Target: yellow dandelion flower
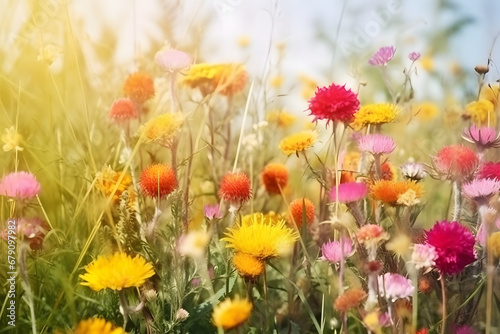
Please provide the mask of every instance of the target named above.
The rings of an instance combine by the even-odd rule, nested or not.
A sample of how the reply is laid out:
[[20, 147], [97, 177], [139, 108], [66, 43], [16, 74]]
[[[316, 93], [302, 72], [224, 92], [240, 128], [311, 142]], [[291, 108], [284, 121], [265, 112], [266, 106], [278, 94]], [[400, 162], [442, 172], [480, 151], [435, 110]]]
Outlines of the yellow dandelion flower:
[[3, 151], [7, 152], [12, 150], [19, 151], [23, 151], [23, 149], [20, 145], [21, 141], [22, 141], [22, 137], [16, 130], [14, 126], [9, 127], [11, 128], [6, 128], [5, 131], [6, 133], [1, 136], [1, 140], [2, 140], [4, 144], [3, 147]]
[[496, 108], [498, 104], [499, 96], [500, 92], [500, 88], [499, 84], [489, 84], [483, 86], [480, 93], [479, 100], [483, 100], [482, 99], [490, 101], [495, 107]]
[[281, 75], [277, 75], [273, 77], [270, 82], [271, 86], [277, 89], [279, 89], [282, 85], [284, 81], [284, 77]]
[[382, 332], [382, 326], [380, 322], [380, 315], [378, 311], [372, 311], [368, 313], [367, 313], [363, 319], [363, 321], [366, 327], [371, 331], [377, 334], [381, 334]]
[[268, 221], [273, 224], [277, 224], [278, 223], [283, 219], [281, 215], [272, 211], [267, 212], [269, 213], [264, 214], [259, 212], [246, 215], [242, 217], [241, 222], [242, 225], [247, 225], [252, 224], [256, 220], [254, 219], [259, 219], [262, 214], [264, 218], [264, 220]]
[[474, 123], [478, 126], [496, 126], [496, 115], [494, 111], [494, 105], [491, 101], [484, 99], [479, 99], [481, 100], [471, 102], [465, 106], [465, 110], [464, 115], [470, 117]]
[[413, 106], [412, 110], [412, 114], [416, 116], [419, 120], [424, 121], [429, 121], [435, 118], [436, 118], [439, 113], [439, 109], [437, 105], [435, 103], [429, 102], [423, 102]]
[[[135, 200], [135, 191], [133, 190], [132, 179], [130, 174], [121, 172], [117, 172], [112, 169], [109, 165], [105, 165], [101, 171], [96, 174], [96, 180], [95, 184], [96, 188], [102, 192], [105, 197], [109, 197], [112, 193], [116, 186], [117, 188], [112, 198], [116, 202], [120, 197], [125, 190], [129, 191], [129, 195], [131, 200]], [[119, 184], [118, 185], [118, 181], [122, 178]]]
[[181, 113], [166, 113], [158, 116], [152, 119], [146, 123], [142, 129], [142, 133], [141, 137], [145, 142], [149, 142], [153, 141], [165, 147], [170, 148], [179, 134], [184, 121], [186, 117]]
[[285, 138], [280, 142], [279, 147], [283, 153], [289, 155], [294, 153], [301, 152], [312, 147], [316, 141], [318, 136], [317, 131], [311, 130], [305, 130], [298, 133], [289, 136]]
[[227, 242], [226, 248], [233, 248], [236, 252], [240, 252], [248, 254], [260, 259], [265, 260], [276, 257], [288, 253], [295, 242], [298, 238], [298, 234], [294, 230], [287, 227], [284, 219], [275, 224], [269, 219], [267, 219], [261, 214], [254, 216], [251, 222], [239, 225], [234, 228], [229, 228], [225, 238], [220, 239]]
[[235, 328], [239, 326], [245, 322], [249, 317], [251, 313], [252, 309], [252, 303], [245, 299], [240, 299], [237, 295], [234, 300], [228, 298], [214, 307], [213, 315], [212, 320], [215, 326], [221, 327], [225, 330], [230, 330]]
[[283, 110], [272, 110], [267, 113], [266, 117], [266, 121], [271, 124], [275, 124], [278, 127], [283, 128], [287, 128], [294, 124], [296, 120], [296, 117], [290, 113]]
[[395, 105], [388, 103], [381, 103], [379, 104], [370, 104], [362, 107], [359, 111], [354, 114], [355, 118], [353, 122], [355, 127], [360, 128], [369, 124], [382, 124], [392, 122], [396, 117], [399, 112], [399, 108]]
[[221, 95], [232, 95], [241, 91], [244, 87], [248, 79], [248, 75], [243, 64], [203, 64], [196, 64], [191, 66], [186, 76], [183, 80], [184, 84], [192, 88], [199, 88], [204, 95], [210, 94], [218, 90]]
[[398, 200], [402, 194], [404, 196], [409, 190], [413, 190], [414, 194], [406, 195], [407, 196], [412, 196], [414, 201], [422, 197], [423, 193], [422, 184], [410, 180], [404, 181], [382, 180], [378, 180], [370, 187], [371, 193], [374, 198], [380, 200], [385, 203], [392, 206], [399, 205]]
[[147, 262], [142, 256], [136, 255], [133, 259], [129, 254], [116, 252], [114, 255], [100, 256], [85, 267], [86, 273], [79, 276], [83, 281], [79, 284], [89, 287], [96, 292], [107, 288], [115, 290], [119, 290], [130, 287], [139, 287], [144, 284], [145, 280], [151, 277], [155, 274], [152, 264]]
[[111, 322], [109, 322], [104, 319], [95, 318], [93, 319], [89, 319], [80, 321], [75, 330], [72, 334], [127, 334], [122, 327], [118, 327], [114, 326]]
[[431, 72], [433, 71], [435, 67], [434, 63], [434, 59], [430, 56], [429, 55], [425, 55], [420, 58], [420, 63], [421, 65], [426, 71]]
[[238, 270], [238, 272], [243, 278], [248, 279], [255, 279], [263, 273], [265, 264], [263, 261], [249, 254], [239, 252], [234, 255], [233, 259], [233, 263], [234, 267]]

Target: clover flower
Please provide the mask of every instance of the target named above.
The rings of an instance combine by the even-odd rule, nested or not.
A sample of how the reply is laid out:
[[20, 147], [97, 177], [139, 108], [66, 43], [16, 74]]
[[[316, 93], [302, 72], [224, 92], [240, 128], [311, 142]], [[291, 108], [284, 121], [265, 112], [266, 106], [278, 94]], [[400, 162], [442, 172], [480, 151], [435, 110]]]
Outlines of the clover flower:
[[[351, 240], [348, 238], [344, 238], [343, 240], [337, 241], [329, 241], [323, 244], [321, 248], [322, 250], [322, 256], [320, 259], [328, 261], [331, 263], [336, 263], [340, 262], [342, 258], [345, 259], [349, 257], [354, 254], [353, 246]], [[342, 248], [343, 251], [341, 255]], [[343, 248], [342, 246], [343, 243]]]
[[369, 63], [374, 66], [386, 66], [389, 61], [394, 57], [395, 51], [395, 47], [393, 46], [385, 46], [387, 47], [382, 47], [369, 59]]
[[357, 95], [349, 89], [349, 90], [342, 86], [333, 83], [327, 87], [318, 88], [314, 97], [309, 100], [309, 109], [311, 113], [310, 115], [314, 116], [313, 122], [320, 120], [326, 120], [328, 126], [330, 122], [334, 123], [341, 122], [347, 123], [351, 122], [355, 114], [359, 109], [359, 101]]
[[170, 166], [163, 164], [155, 164], [148, 167], [142, 171], [140, 178], [140, 186], [142, 190], [146, 195], [154, 198], [159, 199], [166, 197], [170, 194], [176, 189], [178, 185], [174, 170]]
[[445, 175], [448, 179], [465, 179], [471, 176], [477, 168], [479, 161], [474, 151], [468, 147], [459, 144], [457, 145], [444, 146], [433, 158], [433, 163], [437, 171], [438, 172]]
[[438, 255], [433, 245], [426, 244], [416, 244], [413, 246], [412, 261], [415, 265], [416, 269], [426, 269], [431, 268], [435, 266], [435, 260], [437, 259]]
[[361, 137], [359, 141], [358, 148], [363, 152], [367, 152], [373, 155], [380, 155], [392, 153], [396, 147], [396, 145], [391, 137], [379, 134], [372, 134]]
[[480, 166], [477, 177], [480, 178], [485, 179], [489, 178], [490, 179], [500, 180], [500, 162], [495, 163], [493, 162], [486, 162]]
[[0, 195], [9, 197], [20, 200], [28, 200], [34, 197], [39, 194], [41, 187], [35, 176], [33, 174], [23, 171], [11, 173], [3, 177], [0, 181]]
[[219, 195], [221, 198], [234, 204], [238, 204], [240, 205], [250, 199], [252, 193], [251, 184], [250, 180], [246, 174], [241, 172], [227, 172], [221, 182], [219, 191]]
[[394, 302], [398, 299], [403, 298], [408, 298], [413, 295], [414, 289], [411, 283], [411, 280], [407, 279], [399, 274], [387, 273], [378, 278], [379, 289], [381, 296], [385, 298]]
[[109, 114], [110, 119], [118, 123], [127, 121], [138, 117], [138, 112], [136, 107], [134, 103], [131, 99], [127, 98], [119, 98], [112, 103]]

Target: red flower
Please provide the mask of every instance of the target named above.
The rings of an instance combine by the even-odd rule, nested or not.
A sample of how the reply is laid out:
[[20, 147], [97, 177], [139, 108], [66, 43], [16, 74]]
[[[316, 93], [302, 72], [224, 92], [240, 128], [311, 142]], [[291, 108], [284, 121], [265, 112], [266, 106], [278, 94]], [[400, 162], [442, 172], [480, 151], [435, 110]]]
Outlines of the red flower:
[[261, 180], [267, 191], [271, 194], [280, 194], [286, 185], [288, 181], [288, 172], [284, 164], [278, 163], [271, 163], [266, 165], [261, 174]]
[[290, 203], [288, 215], [287, 219], [291, 226], [294, 221], [298, 228], [301, 228], [303, 222], [304, 214], [304, 207], [305, 209], [305, 215], [306, 221], [308, 225], [312, 224], [314, 222], [315, 214], [315, 208], [313, 202], [307, 198], [298, 198]]
[[314, 122], [320, 119], [327, 120], [327, 126], [331, 120], [331, 122], [341, 122], [348, 123], [352, 121], [354, 115], [359, 109], [360, 102], [359, 101], [356, 94], [349, 89], [348, 91], [344, 86], [337, 85], [332, 83], [329, 87], [323, 87], [318, 89], [314, 97], [309, 100], [309, 109], [314, 117]]
[[484, 179], [495, 179], [500, 181], [500, 162], [495, 163], [493, 162], [487, 162], [480, 168], [479, 173], [479, 178]]
[[438, 172], [445, 174], [450, 178], [466, 178], [472, 175], [479, 163], [479, 161], [473, 150], [463, 145], [450, 145], [442, 148], [433, 159], [433, 162]]
[[128, 98], [120, 98], [115, 100], [112, 105], [110, 110], [109, 117], [113, 120], [118, 122], [133, 119], [138, 117], [138, 113], [135, 105], [133, 101]]
[[475, 238], [469, 229], [455, 221], [451, 222], [444, 220], [441, 222], [437, 222], [429, 231], [425, 231], [427, 244], [434, 246], [438, 256], [436, 260], [436, 267], [444, 274], [448, 274], [452, 275], [460, 272], [468, 265], [472, 263], [476, 259], [474, 251]]
[[170, 166], [162, 164], [155, 164], [150, 166], [143, 170], [140, 177], [140, 185], [143, 192], [147, 195], [151, 197], [158, 198], [166, 197], [171, 193], [177, 188], [177, 180], [175, 174], [173, 170]]
[[222, 180], [219, 191], [219, 196], [225, 200], [230, 202], [242, 204], [241, 203], [250, 199], [252, 193], [251, 184], [250, 180], [246, 174], [241, 172], [229, 172], [225, 174]]

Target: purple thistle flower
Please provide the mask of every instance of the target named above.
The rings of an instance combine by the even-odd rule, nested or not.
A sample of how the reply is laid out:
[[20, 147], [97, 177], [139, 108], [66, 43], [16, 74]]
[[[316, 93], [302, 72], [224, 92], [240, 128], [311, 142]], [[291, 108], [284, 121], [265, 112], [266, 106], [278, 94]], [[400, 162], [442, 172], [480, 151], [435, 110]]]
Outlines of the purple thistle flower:
[[414, 62], [415, 61], [419, 59], [421, 55], [419, 52], [411, 52], [408, 56], [409, 59]]
[[400, 298], [407, 298], [413, 295], [414, 288], [411, 284], [411, 281], [399, 274], [387, 273], [382, 276], [378, 276], [378, 281], [380, 294], [388, 300], [390, 300], [393, 302]]
[[499, 192], [500, 188], [500, 181], [493, 179], [487, 178], [485, 179], [475, 179], [467, 183], [463, 184], [462, 191], [464, 195], [478, 203], [478, 205], [487, 205], [490, 198], [494, 195]]
[[388, 154], [395, 150], [396, 145], [391, 137], [379, 134], [370, 134], [372, 135], [367, 135], [363, 137], [359, 140], [358, 148], [362, 151], [371, 153], [373, 155], [377, 155]]
[[473, 124], [469, 129], [465, 128], [462, 135], [463, 139], [471, 143], [475, 144], [479, 151], [490, 148], [496, 148], [500, 147], [500, 135], [497, 135], [495, 127], [483, 127], [477, 128]]
[[219, 204], [208, 204], [204, 206], [204, 213], [205, 217], [211, 220], [216, 219], [214, 218], [218, 219], [222, 218], [222, 214], [220, 212]]
[[340, 246], [343, 241], [343, 257], [344, 259], [351, 256], [354, 252], [351, 240], [344, 237], [342, 241], [330, 241], [330, 240], [322, 245], [322, 252], [323, 256], [320, 259], [329, 261], [331, 263], [336, 263], [340, 262], [342, 257], [341, 252], [342, 247]]
[[395, 51], [395, 47], [393, 46], [386, 46], [388, 47], [383, 47], [378, 50], [369, 60], [369, 63], [374, 66], [386, 66], [389, 61], [394, 57]]
[[[338, 186], [338, 197], [339, 197], [338, 201], [341, 203], [349, 203], [358, 201], [365, 197], [368, 192], [368, 188], [367, 188], [366, 184], [362, 183], [352, 182], [343, 183]], [[336, 202], [337, 198], [337, 188], [333, 187], [329, 194], [332, 201]]]

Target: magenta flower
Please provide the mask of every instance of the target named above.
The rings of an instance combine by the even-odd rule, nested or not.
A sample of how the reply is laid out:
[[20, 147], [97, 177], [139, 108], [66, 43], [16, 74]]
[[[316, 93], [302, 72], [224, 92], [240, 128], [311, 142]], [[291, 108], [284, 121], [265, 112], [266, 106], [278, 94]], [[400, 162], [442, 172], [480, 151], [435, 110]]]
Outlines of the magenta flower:
[[394, 302], [398, 299], [403, 298], [407, 298], [413, 295], [414, 289], [415, 288], [411, 285], [411, 281], [399, 274], [387, 273], [382, 276], [378, 276], [378, 281], [379, 289], [381, 296], [385, 298]]
[[313, 97], [309, 101], [309, 109], [314, 117], [313, 122], [319, 120], [327, 120], [327, 125], [331, 122], [335, 123], [340, 122], [348, 123], [352, 121], [354, 115], [359, 109], [360, 103], [356, 94], [349, 89], [348, 91], [344, 86], [337, 85], [332, 83], [331, 86], [319, 88]]
[[[367, 195], [368, 191], [367, 185], [363, 183], [351, 182], [347, 183], [343, 183], [338, 186], [338, 190], [339, 200], [337, 200], [341, 203], [349, 203], [359, 201]], [[337, 199], [337, 190], [336, 192], [337, 187], [334, 187], [329, 193], [331, 200], [335, 202]]]
[[411, 52], [408, 56], [409, 59], [414, 62], [415, 61], [419, 59], [421, 55], [419, 52]]
[[474, 247], [475, 241], [472, 232], [464, 226], [455, 221], [451, 222], [444, 220], [441, 222], [437, 222], [429, 231], [425, 231], [427, 244], [434, 246], [438, 256], [436, 260], [436, 266], [442, 274], [447, 274], [452, 275], [461, 272], [465, 267], [473, 262], [476, 258], [474, 251]]
[[394, 151], [396, 145], [391, 137], [379, 134], [371, 134], [362, 137], [359, 141], [358, 148], [363, 152], [368, 152], [373, 155], [377, 155], [388, 154]]
[[494, 195], [499, 192], [500, 188], [500, 181], [496, 179], [485, 178], [487, 179], [475, 179], [467, 183], [463, 184], [462, 191], [464, 195], [473, 200], [479, 205], [487, 205], [490, 198]]
[[393, 58], [395, 53], [395, 50], [394, 46], [386, 46], [388, 47], [383, 47], [378, 50], [369, 60], [369, 63], [374, 66], [386, 66], [389, 61]]
[[[43, 240], [45, 236], [49, 230], [48, 224], [43, 220], [39, 218], [34, 217], [30, 218], [13, 219], [16, 221], [16, 232], [20, 237], [22, 234], [22, 239], [27, 242], [32, 250], [36, 250], [41, 249]], [[0, 238], [6, 240], [7, 240], [8, 236], [8, 230], [6, 229], [0, 232]]]
[[408, 179], [413, 181], [417, 181], [417, 182], [421, 180], [427, 175], [424, 169], [424, 167], [421, 163], [409, 162], [408, 163], [404, 163], [401, 167], [401, 171], [403, 176]]
[[415, 264], [416, 269], [424, 269], [431, 268], [435, 266], [435, 261], [438, 256], [434, 246], [427, 244], [414, 244], [413, 248], [412, 259], [411, 261]]
[[500, 135], [497, 135], [495, 128], [491, 127], [484, 127], [476, 128], [474, 124], [469, 128], [465, 128], [463, 131], [462, 137], [467, 141], [471, 143], [475, 144], [479, 151], [483, 151], [485, 149], [492, 148], [496, 148], [500, 147]]
[[30, 173], [22, 171], [23, 172], [17, 172], [6, 175], [0, 182], [0, 195], [14, 198], [23, 200], [30, 199], [36, 196], [40, 191], [41, 186], [34, 175]]
[[329, 261], [331, 263], [337, 263], [341, 261], [341, 251], [342, 247], [341, 244], [343, 241], [343, 258], [345, 259], [351, 256], [354, 252], [351, 240], [348, 238], [344, 238], [340, 241], [333, 241], [335, 242], [330, 241], [330, 240], [322, 245], [322, 256], [320, 259]]
[[493, 179], [500, 180], [500, 162], [495, 163], [493, 162], [486, 162], [481, 166], [479, 171], [478, 174], [478, 178], [488, 178]]
[[189, 66], [193, 64], [193, 60], [190, 55], [184, 52], [178, 50], [172, 49], [162, 49], [156, 53], [155, 58], [156, 63], [161, 67], [166, 70], [170, 72], [178, 72], [188, 68]]
[[222, 218], [222, 214], [220, 213], [220, 209], [219, 204], [208, 204], [204, 206], [204, 213], [205, 217], [209, 219], [209, 220], [218, 219]]

